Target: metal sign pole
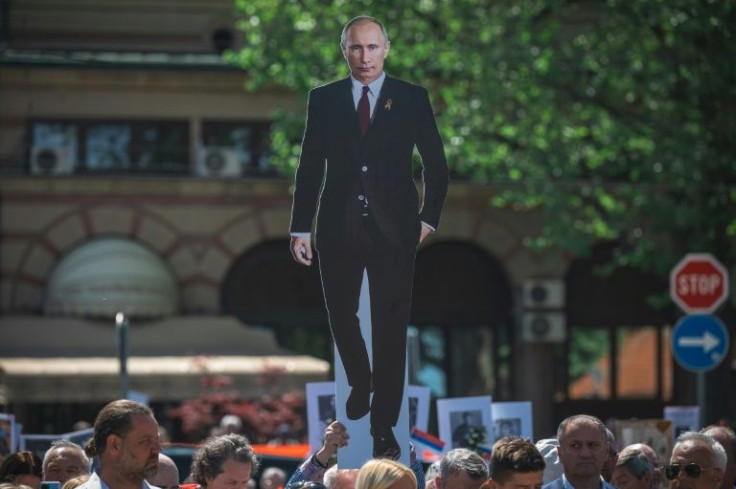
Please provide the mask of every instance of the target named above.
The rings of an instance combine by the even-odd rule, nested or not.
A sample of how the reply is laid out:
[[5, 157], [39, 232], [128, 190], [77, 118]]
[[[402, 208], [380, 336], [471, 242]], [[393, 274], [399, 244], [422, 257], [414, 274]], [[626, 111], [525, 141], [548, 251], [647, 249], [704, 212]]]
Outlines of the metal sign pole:
[[696, 380], [697, 392], [697, 396], [698, 404], [700, 408], [700, 426], [701, 428], [705, 427], [705, 422], [707, 409], [706, 402], [706, 382], [705, 373], [706, 372], [702, 371], [697, 374]]
[[122, 312], [116, 313], [116, 336], [119, 355], [121, 391], [121, 398], [126, 400], [129, 396], [129, 378], [127, 369], [128, 351], [128, 334], [129, 322]]

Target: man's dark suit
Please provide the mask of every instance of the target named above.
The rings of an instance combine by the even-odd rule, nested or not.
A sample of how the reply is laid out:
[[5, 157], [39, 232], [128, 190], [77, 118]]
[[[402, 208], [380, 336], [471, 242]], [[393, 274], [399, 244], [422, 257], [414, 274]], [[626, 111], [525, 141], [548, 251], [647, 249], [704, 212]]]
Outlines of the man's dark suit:
[[[350, 386], [366, 388], [372, 383], [374, 392], [371, 408], [371, 425], [395, 426], [402, 399], [406, 345], [406, 329], [409, 318], [414, 262], [422, 221], [437, 229], [448, 182], [448, 174], [442, 141], [437, 129], [427, 91], [421, 87], [386, 76], [376, 103], [371, 124], [364, 136], [361, 134], [349, 77], [312, 90], [309, 97], [307, 121], [300, 160], [296, 175], [291, 227], [291, 233], [309, 232], [317, 213], [315, 244], [319, 252], [323, 288], [332, 331]], [[356, 315], [361, 282], [364, 268], [368, 273], [370, 287], [374, 367], [372, 377], [368, 358]], [[424, 201], [421, 207], [412, 172], [412, 156], [415, 145], [423, 159]]]

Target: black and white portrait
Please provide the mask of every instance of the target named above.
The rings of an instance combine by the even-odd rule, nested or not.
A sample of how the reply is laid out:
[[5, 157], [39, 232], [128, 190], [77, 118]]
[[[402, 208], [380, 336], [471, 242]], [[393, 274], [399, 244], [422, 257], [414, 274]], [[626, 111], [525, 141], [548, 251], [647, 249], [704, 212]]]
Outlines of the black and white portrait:
[[481, 412], [477, 410], [471, 411], [458, 411], [450, 413], [450, 419], [452, 430], [452, 442], [454, 448], [464, 448], [474, 446], [485, 441], [485, 428], [483, 425]]
[[494, 419], [494, 436], [495, 440], [509, 436], [521, 436], [521, 418], [505, 418], [503, 419]]
[[334, 421], [336, 420], [335, 395], [333, 394], [328, 394], [326, 395], [321, 395], [317, 397], [318, 405], [319, 419], [324, 425], [326, 427]]
[[476, 396], [470, 397], [443, 399], [437, 399], [437, 410], [439, 434], [439, 438], [445, 442], [443, 450], [445, 452], [457, 448], [475, 448], [481, 446], [488, 446], [492, 443], [493, 427], [491, 412], [492, 400], [490, 396]]

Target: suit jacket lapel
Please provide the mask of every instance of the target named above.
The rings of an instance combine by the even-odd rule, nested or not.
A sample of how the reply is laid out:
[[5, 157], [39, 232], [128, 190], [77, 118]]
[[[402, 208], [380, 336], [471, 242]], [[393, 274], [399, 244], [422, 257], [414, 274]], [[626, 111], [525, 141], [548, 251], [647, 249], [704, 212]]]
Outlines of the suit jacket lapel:
[[393, 102], [391, 94], [393, 85], [393, 80], [387, 75], [381, 88], [381, 91], [377, 100], [373, 115], [371, 127], [372, 127], [379, 123], [390, 109], [391, 104], [388, 103], [389, 99]]

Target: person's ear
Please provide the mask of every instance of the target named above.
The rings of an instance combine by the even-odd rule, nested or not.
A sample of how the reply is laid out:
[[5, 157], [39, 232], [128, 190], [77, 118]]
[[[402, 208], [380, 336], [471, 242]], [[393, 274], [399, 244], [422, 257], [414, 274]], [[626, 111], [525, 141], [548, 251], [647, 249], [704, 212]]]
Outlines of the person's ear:
[[435, 477], [435, 485], [436, 489], [442, 489], [442, 479], [440, 475], [439, 475]]
[[390, 50], [390, 41], [386, 41], [386, 50], [384, 54], [384, 60], [387, 57]]
[[488, 481], [490, 483], [491, 489], [498, 489], [500, 488], [500, 484], [498, 482], [491, 478], [489, 478]]
[[649, 474], [648, 472], [644, 474], [642, 478], [642, 481], [646, 487], [651, 487], [651, 482], [652, 478], [650, 472]]
[[714, 483], [714, 487], [720, 487], [723, 480], [724, 473], [725, 472], [721, 469], [716, 468], [713, 472], [714, 472], [714, 477], [715, 481]]
[[122, 438], [116, 434], [112, 434], [107, 437], [106, 444], [106, 451], [110, 451], [111, 454], [116, 454], [120, 452], [122, 448]]

